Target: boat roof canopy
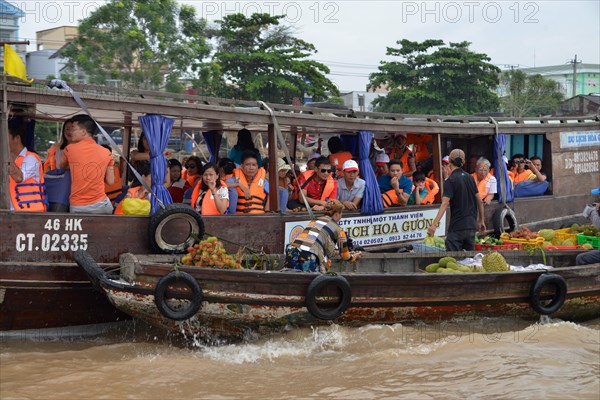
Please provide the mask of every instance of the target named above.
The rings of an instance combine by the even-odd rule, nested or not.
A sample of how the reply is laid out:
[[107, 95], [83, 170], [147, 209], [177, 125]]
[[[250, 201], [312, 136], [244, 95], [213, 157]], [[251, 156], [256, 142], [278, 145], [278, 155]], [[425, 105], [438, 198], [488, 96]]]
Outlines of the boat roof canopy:
[[[498, 133], [517, 134], [528, 134], [564, 131], [583, 131], [600, 129], [600, 120], [598, 115], [575, 117], [550, 117], [530, 118], [396, 114], [373, 112], [357, 112], [338, 105], [302, 106], [296, 106], [183, 94], [90, 85], [72, 84], [71, 88], [81, 97], [95, 119], [102, 125], [115, 126], [139, 126], [138, 117], [147, 114], [160, 114], [176, 120], [173, 129], [207, 131], [211, 130], [234, 131], [245, 128], [258, 132], [266, 132], [273, 120], [269, 111], [264, 105], [271, 109], [283, 132], [327, 135], [354, 134], [362, 130], [370, 130], [379, 138], [392, 133], [436, 134], [486, 136], [495, 134], [497, 123]], [[47, 88], [48, 81], [36, 80], [33, 85], [11, 83], [7, 84], [7, 98], [13, 110], [22, 107], [32, 119], [53, 121], [63, 121], [83, 111], [67, 91]]]

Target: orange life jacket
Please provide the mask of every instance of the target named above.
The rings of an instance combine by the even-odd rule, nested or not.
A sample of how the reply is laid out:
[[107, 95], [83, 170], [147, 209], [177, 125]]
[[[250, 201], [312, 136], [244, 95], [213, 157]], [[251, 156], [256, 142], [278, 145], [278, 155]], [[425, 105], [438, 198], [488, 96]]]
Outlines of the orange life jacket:
[[[332, 197], [332, 195], [335, 185], [335, 181], [332, 176], [332, 174], [329, 174], [324, 187], [320, 200], [324, 201], [328, 198]], [[299, 189], [303, 189], [309, 181], [310, 178], [315, 174], [316, 170], [308, 170], [304, 172], [299, 176], [303, 176], [306, 178], [301, 188]]]
[[[398, 195], [396, 193], [395, 189], [391, 189], [381, 194], [383, 195], [382, 196], [383, 202], [384, 203], [384, 207], [387, 208], [393, 206], [399, 206], [400, 204]], [[403, 189], [399, 189], [400, 193], [403, 193]]]
[[478, 181], [477, 173], [474, 173], [470, 175], [472, 175], [477, 185], [479, 195], [482, 200], [486, 198], [488, 194], [487, 189], [487, 185], [492, 175], [488, 173], [488, 174], [485, 178], [480, 181]]
[[[404, 150], [404, 151], [401, 157], [400, 158], [401, 163], [402, 161], [403, 169], [403, 174], [410, 173], [411, 170], [408, 162], [409, 158], [412, 154], [412, 152], [406, 146]], [[389, 156], [391, 160], [395, 159], [396, 153], [395, 155], [396, 149], [394, 146]]]
[[422, 162], [430, 158], [431, 158], [431, 154], [428, 149], [427, 145], [432, 139], [432, 135], [424, 135], [408, 134], [407, 141], [413, 144], [413, 152], [415, 156], [415, 160], [418, 162]]
[[422, 203], [420, 204], [431, 204], [435, 201], [435, 197], [439, 191], [439, 185], [432, 179], [426, 177], [425, 180], [425, 185], [427, 188], [428, 192], [426, 196], [422, 199]]
[[44, 171], [46, 172], [59, 168], [59, 167], [56, 163], [56, 151], [59, 147], [61, 143], [55, 143], [48, 149], [47, 154], [47, 158], [45, 162], [44, 163]]
[[239, 183], [249, 188], [251, 196], [251, 199], [246, 199], [243, 191], [239, 187], [237, 188], [238, 196], [238, 200], [236, 209], [236, 213], [243, 214], [260, 214], [265, 213], [265, 208], [267, 197], [267, 195], [264, 190], [266, 179], [266, 173], [264, 168], [259, 168], [257, 173], [251, 185], [249, 185], [243, 172], [240, 168], [234, 169], [234, 176], [238, 179]]
[[114, 173], [114, 182], [111, 186], [105, 183], [105, 192], [108, 198], [112, 201], [116, 199], [123, 191], [123, 186], [121, 183], [120, 171], [117, 165], [113, 165]]
[[518, 173], [515, 171], [514, 175], [513, 180], [515, 184], [521, 182], [528, 180], [533, 173], [529, 170], [524, 170], [523, 172], [519, 173]]
[[[202, 201], [201, 210], [201, 215], [221, 215], [216, 205], [214, 199], [214, 195], [209, 191], [204, 194]], [[200, 196], [201, 186], [201, 182], [198, 182], [194, 189], [192, 193], [191, 199], [191, 203], [192, 207], [198, 211], [196, 208], [196, 204]], [[221, 181], [221, 186], [227, 188], [225, 182]]]
[[17, 184], [11, 176], [9, 180], [9, 190], [12, 204], [15, 211], [26, 212], [45, 212], [47, 208], [47, 202], [45, 190], [43, 166], [39, 157], [36, 153], [27, 151], [25, 156], [18, 156], [15, 162], [16, 166], [20, 169], [26, 156], [33, 156], [38, 160], [40, 167], [39, 173], [40, 179], [39, 183], [35, 179], [31, 178]]
[[338, 171], [342, 171], [343, 165], [346, 161], [352, 159], [352, 155], [350, 152], [345, 151], [341, 152], [340, 152], [333, 154], [332, 153], [329, 157], [332, 166], [334, 166], [337, 170]]
[[[133, 198], [138, 198], [137, 193], [144, 187], [142, 186], [138, 186], [133, 188], [128, 189], [128, 197]], [[122, 206], [124, 198], [117, 205], [114, 212], [115, 215], [124, 215], [124, 214], [122, 210]]]

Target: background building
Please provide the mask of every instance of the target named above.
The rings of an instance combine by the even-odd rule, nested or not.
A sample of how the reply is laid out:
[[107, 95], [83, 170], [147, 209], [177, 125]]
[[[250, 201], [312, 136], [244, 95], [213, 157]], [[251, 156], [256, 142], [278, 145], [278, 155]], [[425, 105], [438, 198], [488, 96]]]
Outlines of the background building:
[[[0, 41], [4, 42], [15, 41], [19, 41], [19, 20], [25, 15], [21, 9], [4, 0], [0, 0]], [[12, 46], [22, 59], [25, 60], [26, 45], [14, 45]], [[0, 51], [0, 62], [4, 62], [4, 52]]]
[[577, 65], [576, 69], [577, 73], [575, 85], [575, 93], [573, 93], [573, 76], [574, 71], [573, 64], [566, 64], [562, 65], [528, 68], [519, 68], [528, 75], [532, 75], [539, 74], [546, 78], [554, 80], [558, 83], [566, 98], [570, 98], [579, 95], [587, 95], [596, 93], [600, 93], [600, 64], [590, 64], [582, 63]]

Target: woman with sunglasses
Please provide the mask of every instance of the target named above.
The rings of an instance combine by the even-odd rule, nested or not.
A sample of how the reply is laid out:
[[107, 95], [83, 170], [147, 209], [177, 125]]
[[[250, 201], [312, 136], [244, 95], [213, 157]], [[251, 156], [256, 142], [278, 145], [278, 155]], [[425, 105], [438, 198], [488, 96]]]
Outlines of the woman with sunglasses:
[[337, 200], [329, 200], [324, 207], [324, 216], [309, 222], [308, 226], [287, 246], [284, 267], [305, 272], [326, 272], [329, 268], [328, 259], [340, 256], [342, 260], [346, 260], [353, 262], [362, 256], [360, 252], [350, 252], [346, 235], [342, 228], [338, 225], [342, 217], [343, 204]]
[[[322, 156], [315, 161], [315, 170], [307, 170], [300, 175], [298, 179], [298, 190], [302, 191], [312, 209], [316, 211], [320, 211], [324, 210], [328, 199], [337, 199], [338, 183], [333, 177], [334, 170], [328, 157]], [[297, 199], [302, 206], [305, 203], [301, 194]]]
[[184, 192], [191, 188], [194, 188], [196, 184], [202, 177], [201, 171], [202, 167], [202, 162], [199, 157], [195, 156], [190, 156], [186, 162], [185, 166], [187, 173], [186, 179], [186, 183], [184, 187]]
[[228, 207], [229, 200], [228, 189], [226, 185], [220, 179], [217, 165], [213, 163], [208, 163], [202, 167], [202, 178], [196, 185], [192, 194], [191, 203], [194, 209], [202, 215], [220, 215], [225, 213]]

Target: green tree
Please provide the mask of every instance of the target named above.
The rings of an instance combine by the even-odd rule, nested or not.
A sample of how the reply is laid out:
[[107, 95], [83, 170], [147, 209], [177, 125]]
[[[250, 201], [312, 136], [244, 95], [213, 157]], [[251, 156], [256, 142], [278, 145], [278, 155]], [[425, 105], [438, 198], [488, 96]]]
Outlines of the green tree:
[[210, 48], [205, 35], [206, 22], [197, 18], [193, 7], [188, 5], [179, 6], [175, 0], [151, 0], [145, 1], [123, 0], [111, 0], [106, 4], [101, 6], [87, 18], [82, 20], [79, 27], [79, 34], [70, 45], [62, 49], [62, 54], [68, 61], [68, 66], [72, 71], [78, 66], [87, 74], [91, 83], [105, 84], [110, 80], [119, 80], [123, 86], [147, 89], [157, 89], [166, 88], [173, 91], [181, 91], [182, 87], [177, 83], [180, 78], [194, 79], [201, 75], [201, 71], [204, 67], [203, 58], [209, 54]]
[[224, 17], [216, 31], [217, 48], [213, 58], [228, 85], [228, 90], [236, 97], [254, 100], [264, 100], [280, 103], [290, 103], [294, 97], [303, 97], [304, 93], [312, 96], [313, 100], [318, 101], [328, 98], [330, 94], [338, 96], [339, 92], [335, 86], [324, 74], [329, 73], [329, 69], [325, 65], [307, 58], [316, 53], [315, 46], [292, 36], [291, 28], [279, 25], [279, 20], [284, 16], [271, 16], [267, 14], [253, 14], [250, 18], [238, 13]]
[[369, 88], [375, 88], [384, 85], [391, 89], [387, 96], [374, 100], [377, 111], [407, 113], [442, 114], [450, 115], [471, 114], [479, 112], [496, 111], [499, 103], [497, 95], [493, 92], [499, 81], [499, 68], [489, 63], [490, 59], [487, 55], [469, 51], [470, 42], [450, 43], [447, 47], [442, 40], [427, 40], [421, 43], [404, 39], [397, 42], [401, 48], [387, 48], [387, 56], [401, 57], [401, 61], [382, 61], [378, 71], [370, 75]]
[[514, 117], [548, 115], [555, 111], [564, 97], [559, 84], [553, 80], [545, 78], [538, 74], [534, 75], [528, 75], [520, 70], [505, 71], [501, 76], [500, 81], [506, 92], [506, 96], [501, 97], [501, 103], [506, 113]]

